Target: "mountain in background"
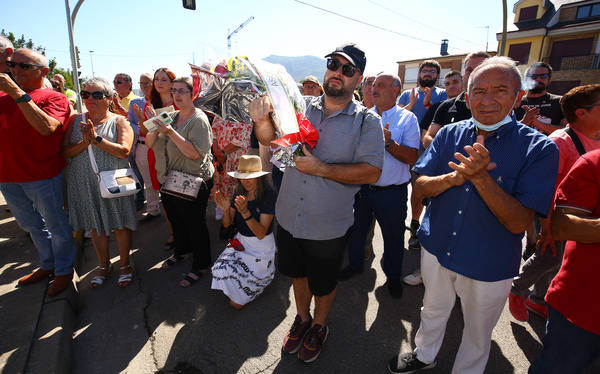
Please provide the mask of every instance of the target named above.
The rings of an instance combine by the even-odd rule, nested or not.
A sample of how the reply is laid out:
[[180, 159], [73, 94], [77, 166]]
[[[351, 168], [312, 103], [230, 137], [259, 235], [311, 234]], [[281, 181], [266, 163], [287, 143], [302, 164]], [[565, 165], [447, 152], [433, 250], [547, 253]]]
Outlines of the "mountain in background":
[[266, 61], [284, 66], [288, 73], [297, 81], [304, 79], [308, 75], [315, 75], [321, 82], [324, 76], [326, 68], [325, 63], [325, 59], [314, 56], [283, 56], [271, 55], [263, 59]]

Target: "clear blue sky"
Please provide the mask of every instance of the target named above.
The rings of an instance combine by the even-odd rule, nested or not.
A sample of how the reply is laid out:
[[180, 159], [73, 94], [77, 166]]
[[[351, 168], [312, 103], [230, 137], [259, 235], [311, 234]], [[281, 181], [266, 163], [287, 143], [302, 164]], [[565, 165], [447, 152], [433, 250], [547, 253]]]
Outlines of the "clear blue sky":
[[[397, 71], [396, 61], [416, 58], [439, 56], [440, 40], [446, 38], [450, 40], [450, 53], [462, 53], [484, 49], [486, 41], [485, 26], [489, 26], [489, 50], [496, 50], [497, 43], [494, 34], [502, 29], [502, 0], [457, 0], [453, 2], [440, 0], [418, 1], [396, 0], [302, 0], [302, 1], [394, 32], [388, 32], [337, 16], [293, 0], [209, 1], [197, 0], [197, 11], [183, 10], [181, 0], [85, 0], [79, 11], [74, 28], [75, 41], [80, 51], [82, 76], [92, 76], [91, 60], [95, 75], [111, 80], [117, 72], [126, 72], [133, 76], [136, 87], [139, 74], [164, 66], [170, 68], [178, 75], [186, 75], [190, 73], [187, 63], [194, 61], [199, 65], [204, 61], [217, 62], [228, 55], [226, 35], [252, 15], [256, 18], [232, 38], [232, 54], [243, 54], [256, 58], [263, 58], [271, 54], [289, 56], [312, 55], [322, 57], [339, 44], [351, 41], [363, 46], [367, 56], [367, 74], [382, 71]], [[45, 48], [48, 58], [55, 57], [60, 67], [70, 68], [67, 26], [64, 0], [3, 1], [0, 14], [0, 27], [19, 36], [23, 34]], [[512, 9], [513, 1], [509, 1], [509, 26], [513, 19]], [[71, 8], [75, 6], [76, 0], [71, 0]], [[90, 59], [90, 50], [94, 51]]]

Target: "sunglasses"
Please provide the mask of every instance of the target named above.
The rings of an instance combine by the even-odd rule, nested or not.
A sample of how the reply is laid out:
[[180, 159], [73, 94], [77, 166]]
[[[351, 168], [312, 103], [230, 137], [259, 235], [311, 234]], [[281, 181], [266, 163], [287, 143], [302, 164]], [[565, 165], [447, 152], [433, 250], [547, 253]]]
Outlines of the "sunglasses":
[[354, 76], [358, 70], [359, 69], [350, 64], [343, 64], [339, 61], [335, 59], [331, 58], [327, 58], [327, 69], [333, 71], [337, 71], [341, 66], [342, 70], [342, 74], [345, 76], [350, 78]]
[[6, 65], [10, 68], [14, 68], [17, 66], [23, 70], [32, 70], [44, 68], [44, 66], [36, 64], [31, 64], [27, 63], [19, 62], [6, 61]]
[[91, 92], [87, 91], [81, 91], [81, 93], [80, 94], [83, 99], [89, 99], [91, 95], [91, 97], [97, 100], [100, 100], [104, 98], [105, 97], [110, 97], [104, 93], [100, 91]]
[[119, 85], [125, 82], [123, 81], [117, 80], [113, 82], [115, 85]]
[[190, 91], [185, 89], [181, 89], [171, 88], [170, 91], [172, 94], [176, 94], [183, 95], [190, 93]]
[[528, 76], [532, 79], [535, 79], [540, 78], [545, 79], [549, 78], [549, 73], [537, 74], [533, 73], [535, 74], [531, 74]]

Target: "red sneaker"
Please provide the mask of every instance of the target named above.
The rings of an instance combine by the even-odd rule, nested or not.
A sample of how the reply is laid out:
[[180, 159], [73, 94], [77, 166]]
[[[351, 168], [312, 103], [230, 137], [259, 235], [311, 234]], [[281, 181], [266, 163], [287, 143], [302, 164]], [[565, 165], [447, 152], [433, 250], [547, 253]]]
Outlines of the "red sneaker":
[[536, 303], [532, 301], [530, 297], [526, 297], [528, 298], [525, 301], [525, 305], [528, 310], [540, 316], [546, 320], [548, 319], [549, 312], [547, 306]]
[[286, 352], [291, 354], [296, 353], [299, 351], [302, 345], [304, 338], [312, 323], [312, 317], [303, 323], [301, 318], [298, 314], [295, 318], [294, 322], [284, 339], [282, 350]]
[[315, 361], [318, 357], [322, 349], [323, 345], [327, 338], [329, 331], [328, 327], [315, 324], [308, 332], [305, 339], [301, 349], [298, 353], [298, 358], [302, 361], [309, 363]]
[[520, 296], [510, 292], [508, 297], [509, 305], [509, 309], [513, 317], [517, 320], [523, 322], [527, 321], [529, 317], [529, 313], [525, 304], [525, 296]]

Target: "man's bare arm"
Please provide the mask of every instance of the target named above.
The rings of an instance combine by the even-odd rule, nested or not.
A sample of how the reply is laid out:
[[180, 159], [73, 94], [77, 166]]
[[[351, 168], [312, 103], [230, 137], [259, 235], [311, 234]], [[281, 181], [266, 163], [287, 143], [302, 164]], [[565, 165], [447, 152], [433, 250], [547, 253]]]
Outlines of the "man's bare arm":
[[254, 133], [260, 143], [266, 146], [270, 146], [271, 141], [276, 140], [276, 134], [274, 125], [270, 117], [269, 113], [273, 111], [273, 107], [270, 100], [267, 96], [263, 96], [252, 101], [249, 105], [249, 112], [254, 124]]
[[424, 137], [423, 138], [423, 145], [425, 149], [429, 147], [438, 131], [441, 129], [441, 126], [435, 123], [431, 123]]
[[295, 156], [296, 168], [302, 172], [307, 174], [321, 177], [333, 180], [340, 183], [349, 184], [369, 184], [376, 183], [381, 173], [381, 169], [367, 163], [347, 164], [329, 164], [322, 161], [310, 153], [310, 151], [306, 146], [302, 146], [305, 156]]
[[439, 195], [452, 187], [458, 186], [464, 184], [465, 179], [456, 172], [449, 173], [437, 176], [419, 176], [415, 184], [415, 190], [418, 190], [423, 197], [434, 197]]
[[386, 151], [390, 153], [393, 157], [400, 161], [411, 165], [415, 163], [417, 159], [418, 155], [418, 149], [402, 145], [394, 141], [392, 141], [389, 147], [386, 148]]
[[[19, 103], [18, 106], [28, 122], [37, 132], [44, 136], [51, 135], [61, 124], [61, 122], [45, 113], [37, 104], [30, 100], [31, 101]], [[0, 90], [6, 93], [15, 100], [26, 94], [7, 74], [0, 73]]]
[[460, 153], [455, 153], [455, 158], [460, 162], [460, 166], [453, 162], [448, 163], [449, 167], [456, 171], [464, 177], [472, 182], [477, 191], [488, 207], [496, 217], [511, 233], [518, 234], [524, 232], [533, 219], [535, 211], [524, 206], [516, 199], [504, 191], [489, 174], [488, 171], [494, 169], [496, 165], [490, 161], [489, 152], [484, 146], [484, 137], [479, 135], [476, 143], [472, 146], [465, 146], [465, 150], [470, 157], [466, 157]]
[[558, 207], [554, 209], [551, 220], [551, 224], [552, 236], [557, 240], [570, 240], [582, 243], [600, 243], [600, 218], [591, 216], [589, 213], [574, 209]]

